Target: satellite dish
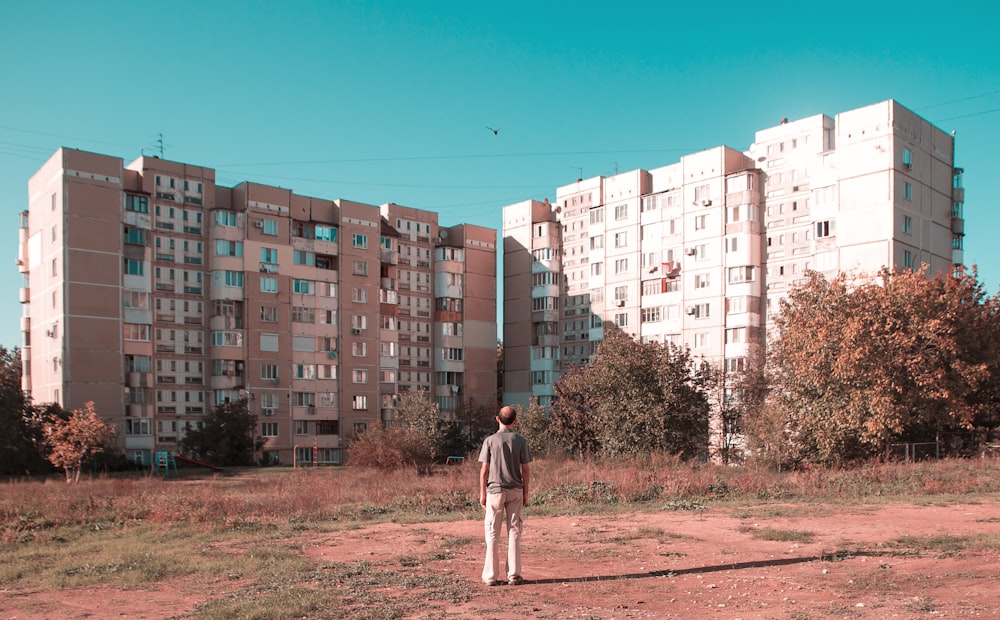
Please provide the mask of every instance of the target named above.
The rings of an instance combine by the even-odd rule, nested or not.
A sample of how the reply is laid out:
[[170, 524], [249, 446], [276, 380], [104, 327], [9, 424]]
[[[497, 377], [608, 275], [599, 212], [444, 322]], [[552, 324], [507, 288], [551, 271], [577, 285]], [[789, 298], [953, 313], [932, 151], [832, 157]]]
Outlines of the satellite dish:
[[441, 229], [439, 232], [439, 236], [443, 239], [447, 238], [447, 230]]

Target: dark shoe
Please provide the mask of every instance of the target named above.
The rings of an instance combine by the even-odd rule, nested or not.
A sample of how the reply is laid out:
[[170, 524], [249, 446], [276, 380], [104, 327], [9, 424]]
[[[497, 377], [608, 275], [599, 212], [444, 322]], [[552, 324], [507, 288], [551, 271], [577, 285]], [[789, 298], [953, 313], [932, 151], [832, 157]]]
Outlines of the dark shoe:
[[484, 582], [484, 585], [492, 587], [493, 586], [498, 586], [502, 584], [502, 582], [498, 580], [492, 580], [490, 581]]
[[509, 579], [508, 584], [514, 586], [522, 585], [525, 582], [521, 576], [514, 576]]

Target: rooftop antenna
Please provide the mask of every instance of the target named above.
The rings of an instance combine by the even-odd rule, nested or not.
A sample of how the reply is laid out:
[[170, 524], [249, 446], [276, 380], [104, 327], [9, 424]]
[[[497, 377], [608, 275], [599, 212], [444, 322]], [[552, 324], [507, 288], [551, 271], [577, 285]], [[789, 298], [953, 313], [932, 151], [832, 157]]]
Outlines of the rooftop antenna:
[[583, 177], [582, 170], [583, 170], [582, 166], [569, 166], [573, 169], [577, 170], [578, 171], [578, 175], [577, 182], [582, 181], [582, 175]]
[[164, 160], [164, 147], [163, 136], [162, 132], [158, 133], [158, 138], [156, 142], [159, 152], [159, 158]]

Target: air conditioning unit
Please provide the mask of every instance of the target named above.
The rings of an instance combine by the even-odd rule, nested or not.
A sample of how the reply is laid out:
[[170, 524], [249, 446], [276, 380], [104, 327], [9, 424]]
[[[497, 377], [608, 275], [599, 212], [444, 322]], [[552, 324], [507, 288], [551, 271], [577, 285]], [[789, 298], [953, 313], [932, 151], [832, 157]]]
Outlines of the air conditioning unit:
[[658, 267], [654, 265], [655, 266], [650, 267], [649, 269], [649, 273], [656, 273], [658, 269]]
[[434, 243], [441, 243], [442, 239], [441, 237], [434, 237], [430, 240]]
[[274, 409], [270, 408], [264, 408], [260, 411], [262, 411], [262, 415], [265, 416], [269, 417], [274, 415]]
[[314, 405], [308, 405], [306, 408], [306, 413], [309, 414], [314, 414], [316, 413], [316, 409]]
[[792, 191], [799, 191], [799, 185], [798, 187], [797, 185], [792, 187]]
[[616, 306], [620, 307], [624, 307], [627, 300], [623, 299], [616, 299], [615, 302]]
[[709, 199], [705, 199], [700, 201], [701, 206], [711, 206], [713, 202]]
[[359, 328], [352, 328], [351, 333], [352, 331], [352, 335], [360, 335], [362, 334], [362, 330]]
[[262, 229], [264, 224], [263, 225], [263, 221], [255, 221], [254, 223], [254, 227], [260, 229]]
[[692, 247], [686, 250], [686, 254], [689, 256], [694, 256], [697, 252], [696, 248]]
[[236, 369], [239, 371], [243, 370], [244, 366], [244, 363], [242, 362], [237, 362], [236, 365]]
[[328, 354], [330, 359], [336, 359], [337, 357], [337, 351], [331, 350]]
[[912, 169], [912, 164], [911, 162], [907, 162], [903, 164], [904, 167], [909, 170]]
[[697, 311], [696, 307], [694, 306], [688, 306], [685, 310], [686, 314], [691, 315], [695, 315]]

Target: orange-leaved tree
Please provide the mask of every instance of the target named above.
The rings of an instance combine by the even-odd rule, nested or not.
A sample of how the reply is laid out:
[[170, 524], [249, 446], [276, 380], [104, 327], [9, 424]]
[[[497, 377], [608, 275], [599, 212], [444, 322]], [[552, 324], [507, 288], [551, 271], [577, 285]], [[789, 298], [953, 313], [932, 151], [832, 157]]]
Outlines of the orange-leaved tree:
[[64, 469], [67, 482], [78, 481], [84, 464], [93, 454], [103, 452], [105, 442], [113, 437], [116, 431], [114, 425], [106, 422], [98, 413], [93, 402], [88, 401], [83, 410], [74, 409], [67, 420], [52, 416], [44, 424], [45, 440], [50, 452], [47, 459], [55, 466]]
[[926, 270], [883, 270], [873, 277], [863, 275], [852, 279], [842, 275], [829, 282], [817, 272], [809, 272], [809, 282], [791, 292], [775, 322], [779, 336], [770, 344], [769, 359], [776, 396], [787, 417], [786, 429], [796, 438], [797, 460], [830, 463], [882, 455], [890, 443], [934, 440], [938, 433], [970, 428], [985, 405], [980, 393], [990, 387], [998, 359], [996, 322], [991, 319], [985, 295], [974, 274], [962, 272], [927, 278]]

